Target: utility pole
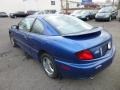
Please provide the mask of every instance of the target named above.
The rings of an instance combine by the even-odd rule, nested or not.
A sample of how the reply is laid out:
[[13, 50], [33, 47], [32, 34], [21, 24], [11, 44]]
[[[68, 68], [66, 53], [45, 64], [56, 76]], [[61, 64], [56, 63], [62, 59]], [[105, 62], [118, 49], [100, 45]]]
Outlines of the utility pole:
[[112, 5], [113, 3], [113, 7], [114, 5], [115, 0], [113, 0]]
[[118, 2], [118, 9], [120, 9], [120, 0]]
[[68, 14], [69, 5], [68, 0], [66, 0], [66, 7], [65, 11], [66, 9], [66, 14]]
[[61, 9], [62, 11], [64, 7], [63, 6], [63, 0], [60, 0], [61, 4]]

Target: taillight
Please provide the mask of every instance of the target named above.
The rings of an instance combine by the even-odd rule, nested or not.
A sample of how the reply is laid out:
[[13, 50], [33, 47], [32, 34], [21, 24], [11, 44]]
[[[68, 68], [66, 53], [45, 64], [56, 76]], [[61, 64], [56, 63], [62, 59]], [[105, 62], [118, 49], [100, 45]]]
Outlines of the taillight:
[[94, 57], [91, 51], [87, 50], [83, 50], [85, 51], [78, 52], [76, 55], [79, 60], [90, 60], [94, 59]]

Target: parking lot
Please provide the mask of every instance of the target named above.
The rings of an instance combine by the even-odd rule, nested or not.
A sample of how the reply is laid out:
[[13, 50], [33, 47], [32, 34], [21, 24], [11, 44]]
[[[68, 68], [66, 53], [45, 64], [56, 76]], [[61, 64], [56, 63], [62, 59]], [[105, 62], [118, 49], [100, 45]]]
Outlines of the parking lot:
[[95, 26], [101, 26], [103, 27], [109, 32], [113, 35], [113, 40], [116, 47], [116, 55], [113, 64], [109, 67], [100, 73], [95, 76], [94, 79], [77, 80], [75, 79], [64, 79], [60, 80], [58, 79], [56, 80], [48, 78], [45, 74], [40, 64], [36, 61], [32, 59], [27, 59], [24, 53], [21, 49], [17, 48], [13, 48], [10, 42], [9, 38], [8, 29], [10, 26], [15, 24], [21, 20], [22, 19], [0, 18], [0, 90], [120, 90], [120, 47], [120, 22], [114, 20], [110, 22], [95, 22], [94, 20], [90, 21], [87, 22]]

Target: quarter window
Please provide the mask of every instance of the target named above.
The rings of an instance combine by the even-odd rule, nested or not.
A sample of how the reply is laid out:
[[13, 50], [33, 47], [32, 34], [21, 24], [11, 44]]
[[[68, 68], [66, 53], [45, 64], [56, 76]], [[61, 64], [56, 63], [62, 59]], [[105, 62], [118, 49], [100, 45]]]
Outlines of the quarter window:
[[43, 34], [44, 28], [44, 27], [41, 21], [37, 19], [36, 20], [33, 25], [32, 30], [31, 32], [39, 34]]

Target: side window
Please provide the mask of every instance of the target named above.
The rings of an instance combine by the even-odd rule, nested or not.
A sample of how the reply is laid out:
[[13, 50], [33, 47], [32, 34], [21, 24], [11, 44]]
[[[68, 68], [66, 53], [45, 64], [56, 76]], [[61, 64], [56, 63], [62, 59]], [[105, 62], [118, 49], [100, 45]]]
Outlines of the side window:
[[27, 18], [23, 20], [19, 23], [19, 29], [25, 31], [29, 32], [33, 23], [35, 19], [33, 18]]
[[41, 21], [37, 19], [36, 20], [33, 25], [32, 30], [31, 32], [39, 34], [43, 34], [44, 28], [44, 27]]

